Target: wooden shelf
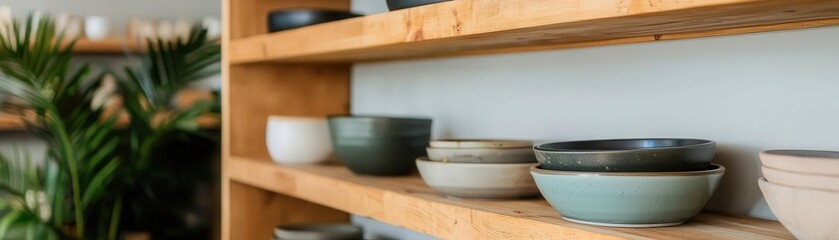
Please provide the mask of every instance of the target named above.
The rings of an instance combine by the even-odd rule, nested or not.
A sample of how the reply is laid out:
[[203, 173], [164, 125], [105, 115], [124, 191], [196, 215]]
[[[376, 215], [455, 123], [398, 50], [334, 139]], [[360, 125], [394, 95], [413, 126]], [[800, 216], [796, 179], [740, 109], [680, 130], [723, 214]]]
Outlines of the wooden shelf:
[[82, 54], [125, 54], [127, 49], [131, 53], [139, 51], [137, 43], [134, 41], [130, 41], [126, 39], [118, 38], [111, 38], [100, 40], [91, 40], [83, 38], [77, 41], [72, 52]]
[[[4, 113], [0, 113], [0, 132], [7, 131], [21, 131], [26, 130], [24, 121], [24, 117], [19, 115], [15, 115]], [[204, 128], [210, 129], [213, 128], [218, 128], [220, 125], [220, 118], [217, 116], [208, 114], [208, 115], [199, 116], [197, 119], [198, 125]], [[116, 124], [116, 127], [121, 128], [126, 128], [130, 122], [127, 114], [123, 113], [123, 114], [120, 118]]]
[[305, 62], [347, 62], [492, 53], [581, 47], [666, 40], [835, 25], [839, 25], [839, 0], [678, 0], [644, 1], [606, 0], [581, 1], [495, 0], [458, 0], [329, 23], [275, 33], [250, 35], [240, 38], [234, 36], [230, 45], [230, 63], [236, 64], [266, 61]]
[[[225, 176], [234, 182], [253, 186], [283, 195], [304, 200], [353, 214], [370, 217], [383, 222], [404, 227], [444, 239], [668, 239], [794, 239], [786, 229], [778, 222], [747, 218], [727, 216], [711, 213], [704, 213], [686, 224], [674, 227], [636, 229], [600, 227], [572, 223], [564, 220], [542, 199], [504, 201], [458, 200], [444, 197], [426, 186], [419, 176], [395, 177], [378, 177], [354, 175], [342, 166], [305, 165], [293, 166], [279, 166], [268, 160], [233, 157], [224, 166]], [[269, 211], [261, 214], [274, 214]]]

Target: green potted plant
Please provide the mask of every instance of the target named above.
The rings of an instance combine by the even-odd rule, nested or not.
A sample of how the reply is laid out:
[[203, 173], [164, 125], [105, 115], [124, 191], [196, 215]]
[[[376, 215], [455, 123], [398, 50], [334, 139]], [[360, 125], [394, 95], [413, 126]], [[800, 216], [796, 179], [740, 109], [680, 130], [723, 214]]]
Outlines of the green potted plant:
[[[188, 38], [171, 41], [148, 41], [141, 63], [119, 72], [95, 67], [89, 64], [72, 67], [74, 40], [67, 42], [55, 29], [54, 24], [48, 17], [36, 22], [30, 17], [23, 23], [4, 24], [6, 34], [0, 35], [0, 94], [13, 96], [18, 100], [13, 104], [6, 104], [3, 108], [25, 116], [27, 129], [47, 142], [48, 152], [43, 161], [33, 160], [24, 153], [0, 154], [0, 239], [12, 238], [31, 239], [118, 239], [122, 229], [121, 222], [125, 219], [126, 205], [143, 198], [149, 180], [168, 174], [153, 168], [154, 152], [175, 133], [200, 133], [196, 121], [199, 116], [207, 113], [212, 106], [212, 102], [200, 102], [186, 109], [172, 108], [172, 99], [178, 91], [197, 79], [217, 73], [220, 50], [219, 44], [206, 40], [206, 31], [197, 27]], [[107, 114], [102, 104], [94, 100], [105, 75], [115, 76], [118, 80], [117, 92], [121, 94], [130, 123], [126, 130], [119, 130], [116, 126], [120, 114]]]

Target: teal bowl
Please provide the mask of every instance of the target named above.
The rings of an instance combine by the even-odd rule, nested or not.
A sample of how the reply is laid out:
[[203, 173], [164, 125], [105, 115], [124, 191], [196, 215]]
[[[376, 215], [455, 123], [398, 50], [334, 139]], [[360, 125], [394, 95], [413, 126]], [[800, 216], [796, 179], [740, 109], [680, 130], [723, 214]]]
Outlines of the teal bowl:
[[416, 169], [415, 160], [424, 154], [430, 138], [432, 120], [428, 119], [377, 117], [363, 117], [359, 116], [345, 117], [329, 117], [328, 122], [333, 146], [336, 157], [354, 173], [364, 175], [387, 176], [408, 175]]
[[712, 164], [708, 170], [679, 172], [588, 172], [545, 170], [538, 166], [531, 167], [531, 172], [539, 190], [549, 203], [556, 210], [568, 221], [585, 224], [613, 227], [662, 227], [682, 224], [700, 213], [715, 190], [726, 169], [722, 165]]

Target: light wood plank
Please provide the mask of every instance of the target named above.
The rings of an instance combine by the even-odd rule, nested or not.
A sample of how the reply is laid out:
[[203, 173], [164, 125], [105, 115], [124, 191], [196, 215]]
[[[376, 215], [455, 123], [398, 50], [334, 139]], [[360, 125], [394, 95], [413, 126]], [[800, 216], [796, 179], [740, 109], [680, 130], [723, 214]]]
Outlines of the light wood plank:
[[349, 62], [504, 52], [521, 51], [534, 47], [561, 48], [688, 38], [837, 25], [835, 19], [839, 18], [839, 1], [827, 0], [671, 0], [650, 1], [646, 0], [546, 1], [538, 0], [459, 0], [317, 25], [270, 34], [254, 34], [232, 41], [230, 62], [234, 64], [264, 61], [311, 62]]
[[341, 166], [310, 165], [306, 166], [282, 166], [260, 159], [234, 157], [228, 162], [226, 171], [231, 180], [354, 214], [370, 217], [383, 222], [404, 227], [445, 239], [674, 239], [794, 239], [778, 222], [708, 213], [704, 213], [686, 224], [674, 227], [637, 229], [600, 227], [576, 224], [565, 221], [542, 199], [493, 201], [469, 200], [458, 200], [444, 197], [426, 186], [419, 176], [395, 177], [356, 176]]

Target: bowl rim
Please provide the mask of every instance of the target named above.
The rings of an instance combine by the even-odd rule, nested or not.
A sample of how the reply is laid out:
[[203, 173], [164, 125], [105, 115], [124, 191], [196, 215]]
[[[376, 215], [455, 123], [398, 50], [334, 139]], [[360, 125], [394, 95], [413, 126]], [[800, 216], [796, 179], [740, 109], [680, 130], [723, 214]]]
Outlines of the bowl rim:
[[[769, 150], [761, 151], [761, 154], [768, 155], [788, 157], [801, 158], [811, 159], [826, 160], [832, 161], [839, 160], [839, 151], [818, 150], [796, 149], [773, 149]], [[825, 155], [817, 155], [795, 154], [796, 153], [806, 153], [827, 154]], [[833, 155], [835, 156], [828, 156]]]
[[295, 116], [275, 115], [269, 115], [268, 118], [269, 121], [274, 120], [298, 120], [317, 121], [326, 121], [326, 117], [320, 116]]
[[324, 117], [328, 120], [347, 119], [357, 119], [357, 120], [361, 119], [382, 120], [394, 120], [423, 121], [432, 121], [433, 119], [429, 117], [410, 117], [388, 116], [364, 115], [328, 115]]
[[429, 156], [418, 157], [415, 161], [417, 165], [421, 164], [436, 165], [446, 165], [456, 167], [467, 167], [494, 168], [500, 168], [523, 167], [528, 167], [532, 168], [537, 166], [540, 164], [537, 162], [521, 163], [489, 163], [467, 162], [447, 162], [430, 160]]
[[[624, 153], [628, 152], [651, 151], [685, 148], [702, 147], [709, 146], [713, 146], [717, 143], [712, 140], [693, 138], [626, 138], [624, 139], [602, 139], [590, 140], [568, 141], [553, 142], [538, 144], [533, 146], [533, 150], [537, 152], [573, 154], [609, 153]], [[543, 147], [544, 145], [562, 143], [581, 143], [590, 142], [613, 141], [639, 141], [642, 140], [684, 140], [701, 141], [701, 143], [681, 146], [645, 148], [643, 149], [611, 150], [606, 149], [602, 150], [585, 150], [581, 149], [577, 150], [573, 149], [547, 149]]]
[[720, 174], [725, 172], [726, 168], [720, 164], [710, 163], [711, 166], [716, 168], [706, 170], [692, 171], [661, 172], [599, 172], [577, 171], [553, 170], [542, 169], [541, 164], [531, 167], [530, 173], [544, 175], [562, 175], [585, 176], [698, 176]]
[[803, 187], [797, 187], [768, 181], [765, 177], [762, 176], [758, 178], [758, 183], [761, 184], [767, 184], [772, 186], [773, 187], [778, 187], [790, 189], [798, 191], [804, 191], [821, 192], [831, 194], [839, 194], [839, 191], [835, 191], [823, 189], [819, 189]]

